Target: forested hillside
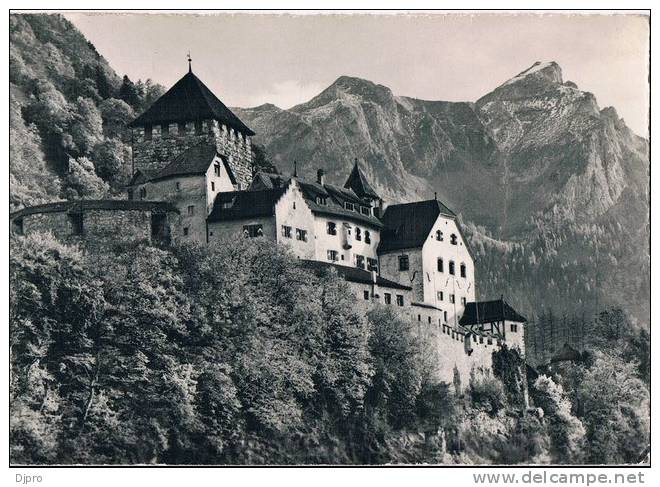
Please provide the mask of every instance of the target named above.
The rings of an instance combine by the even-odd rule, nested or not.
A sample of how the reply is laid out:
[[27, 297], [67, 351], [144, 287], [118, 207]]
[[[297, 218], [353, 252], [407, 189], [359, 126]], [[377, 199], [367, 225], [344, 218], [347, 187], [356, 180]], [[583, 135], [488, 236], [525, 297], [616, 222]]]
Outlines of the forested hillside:
[[106, 61], [72, 24], [59, 15], [10, 15], [10, 209], [14, 209], [50, 200], [120, 196], [121, 187], [130, 175], [130, 148], [125, 125], [163, 93], [163, 88], [150, 80], [133, 82], [127, 77], [119, 78]]
[[[62, 244], [44, 234], [12, 240], [10, 311], [10, 448], [12, 464], [124, 464], [147, 463], [190, 464], [341, 464], [423, 463], [465, 464], [634, 463], [645, 459], [649, 440], [648, 337], [641, 336], [618, 310], [602, 314], [595, 323], [580, 361], [528, 371], [517, 351], [504, 349], [493, 354], [493, 374], [474, 371], [468, 378], [455, 374], [452, 385], [432, 382], [432, 367], [442, 365], [429, 359], [428, 344], [417, 339], [414, 324], [383, 304], [366, 314], [359, 311], [347, 283], [331, 272], [319, 276], [304, 268], [286, 250], [252, 238], [221, 242], [216, 246], [187, 246], [163, 249], [138, 244], [121, 245], [99, 256]], [[529, 387], [530, 407], [525, 407], [525, 387]]]

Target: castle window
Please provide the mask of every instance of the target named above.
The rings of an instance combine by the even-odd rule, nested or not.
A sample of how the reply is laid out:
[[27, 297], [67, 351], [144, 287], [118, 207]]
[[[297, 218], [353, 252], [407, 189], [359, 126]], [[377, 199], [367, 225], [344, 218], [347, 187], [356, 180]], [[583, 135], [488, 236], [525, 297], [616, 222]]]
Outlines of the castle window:
[[444, 321], [446, 322], [448, 321], [447, 318], [447, 311], [444, 311], [443, 314]]
[[191, 205], [187, 207], [187, 212], [188, 216], [193, 216], [194, 214], [194, 205]]
[[361, 213], [364, 215], [370, 216], [371, 214], [371, 208], [369, 207], [362, 206], [361, 209]]
[[215, 191], [215, 182], [211, 182], [211, 191]]
[[215, 165], [214, 163], [214, 173], [216, 177], [220, 177], [221, 173], [220, 172], [220, 164], [216, 163]]
[[428, 316], [428, 323], [431, 324], [431, 318], [432, 317]]
[[453, 245], [457, 245], [458, 243], [457, 239], [457, 235], [455, 234], [451, 234], [450, 239], [450, 243]]
[[338, 261], [339, 259], [338, 252], [335, 250], [328, 250], [327, 253], [327, 257], [329, 261]]
[[436, 233], [436, 240], [439, 241], [443, 241], [443, 232], [441, 230], [437, 230]]
[[336, 224], [335, 222], [327, 222], [327, 233], [330, 235], [337, 235]]
[[450, 294], [449, 297], [450, 303], [454, 304], [455, 302], [455, 296], [454, 294]]
[[404, 306], [404, 296], [402, 295], [396, 295], [396, 301], [398, 306]]
[[511, 332], [515, 332], [519, 331], [517, 329], [517, 324], [512, 323], [510, 326], [510, 330]]
[[439, 301], [443, 301], [444, 296], [443, 291], [438, 291], [437, 294], [437, 298]]
[[361, 241], [362, 239], [362, 235], [361, 230], [359, 227], [355, 227], [355, 238], [357, 241]]
[[485, 343], [484, 342], [483, 336], [479, 336], [479, 343], [481, 344]]
[[370, 294], [368, 290], [364, 290], [363, 294], [364, 298], [364, 300], [369, 300]]
[[195, 121], [194, 125], [195, 129], [195, 134], [198, 135], [202, 134], [203, 132], [203, 124], [201, 120], [199, 121]]
[[405, 271], [409, 270], [409, 259], [408, 255], [402, 255], [398, 257], [399, 267], [399, 271]]
[[169, 135], [169, 124], [164, 124], [162, 125], [161, 126], [161, 136], [164, 136], [162, 137]]
[[466, 297], [462, 297], [461, 299], [461, 303], [464, 307], [466, 304]]
[[392, 300], [392, 296], [391, 293], [384, 293], [384, 301], [386, 305], [391, 305]]
[[281, 230], [282, 236], [285, 238], [292, 238], [292, 228], [293, 227], [289, 226], [282, 225]]
[[455, 265], [454, 261], [450, 261], [449, 264], [449, 274], [451, 275], [455, 275]]
[[152, 140], [152, 127], [151, 125], [147, 125], [144, 129], [144, 136], [145, 140]]
[[67, 215], [71, 226], [71, 235], [83, 235], [83, 213], [74, 213]]
[[302, 229], [298, 229], [297, 227], [296, 232], [296, 239], [300, 241], [307, 242], [307, 231]]
[[463, 263], [461, 263], [460, 266], [460, 276], [463, 278], [467, 277], [466, 276], [466, 265]]
[[420, 320], [421, 322], [421, 314], [418, 314], [418, 318], [417, 316], [419, 322]]
[[361, 269], [365, 269], [365, 257], [362, 255], [355, 254], [355, 265], [356, 267]]
[[139, 190], [139, 193], [140, 199], [145, 199], [147, 195], [147, 191], [145, 187], [141, 187]]
[[183, 230], [183, 234], [184, 236], [188, 236], [189, 234], [189, 229], [188, 227], [184, 227]]
[[365, 230], [365, 240], [364, 238], [365, 243], [369, 244], [371, 243], [371, 239], [370, 232], [367, 230]]
[[251, 225], [247, 225], [243, 226], [243, 233], [246, 238], [254, 238], [263, 236], [263, 228], [261, 224], [253, 224]]
[[186, 133], [186, 124], [184, 123], [178, 123], [178, 134], [181, 135], [185, 135]]
[[487, 340], [487, 344], [490, 345], [492, 345], [493, 342], [492, 337], [489, 336]]
[[378, 260], [375, 258], [367, 258], [367, 270], [372, 271], [378, 271]]
[[175, 186], [177, 191], [180, 191], [181, 190], [181, 186], [180, 182], [176, 182]]
[[355, 209], [355, 207], [353, 203], [347, 202], [345, 204], [345, 209], [352, 211], [356, 210]]
[[437, 261], [437, 271], [440, 272], [444, 272], [444, 262], [442, 258], [438, 258]]
[[296, 208], [296, 203], [294, 200], [293, 205], [293, 210], [297, 209]]

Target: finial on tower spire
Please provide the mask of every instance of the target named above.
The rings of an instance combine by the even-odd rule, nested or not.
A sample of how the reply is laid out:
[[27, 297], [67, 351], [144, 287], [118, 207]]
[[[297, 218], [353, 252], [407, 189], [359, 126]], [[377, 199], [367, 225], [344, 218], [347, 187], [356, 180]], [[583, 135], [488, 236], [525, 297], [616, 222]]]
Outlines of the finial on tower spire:
[[192, 59], [191, 58], [190, 51], [188, 51], [187, 56], [187, 58], [189, 66], [189, 73], [193, 72], [192, 71], [191, 66]]
[[437, 200], [437, 192], [434, 192], [434, 199]]
[[297, 162], [298, 161], [294, 160], [294, 168], [293, 177], [298, 177], [297, 170]]

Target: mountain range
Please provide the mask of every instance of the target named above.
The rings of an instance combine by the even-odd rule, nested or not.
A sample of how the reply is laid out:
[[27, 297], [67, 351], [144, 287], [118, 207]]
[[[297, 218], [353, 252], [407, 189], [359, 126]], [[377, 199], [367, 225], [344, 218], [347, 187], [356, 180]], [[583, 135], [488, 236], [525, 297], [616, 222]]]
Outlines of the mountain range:
[[[356, 157], [376, 190], [388, 203], [437, 197], [459, 214], [477, 257], [478, 298], [487, 299], [502, 295], [531, 319], [543, 312], [589, 314], [611, 306], [622, 306], [643, 325], [650, 326], [650, 169], [648, 140], [633, 133], [612, 107], [600, 109], [594, 95], [563, 79], [562, 69], [554, 62], [536, 63], [474, 102], [429, 101], [394, 95], [389, 88], [360, 78], [342, 76], [311, 100], [285, 110], [268, 103], [254, 108], [234, 108], [235, 113], [257, 133], [255, 140], [281, 172], [290, 173], [296, 160], [300, 174], [311, 179], [321, 167], [331, 182], [343, 183]], [[130, 158], [130, 140], [121, 129], [159, 94], [162, 87], [119, 77], [95, 47], [67, 20], [57, 15], [11, 15], [10, 20], [10, 171], [12, 208], [63, 197], [98, 197], [99, 191], [113, 191], [118, 198]]]
[[563, 79], [562, 69], [556, 62], [536, 63], [474, 102], [429, 101], [394, 95], [389, 88], [360, 78], [342, 76], [313, 99], [286, 110], [270, 104], [235, 111], [257, 133], [256, 141], [264, 145], [276, 167], [291, 172], [294, 160], [305, 177], [313, 178], [317, 168], [324, 168], [332, 181], [342, 184], [356, 157], [380, 194], [390, 202], [437, 197], [462, 216], [478, 254], [482, 298], [505, 294], [531, 314], [547, 308], [559, 313], [592, 312], [603, 306], [623, 306], [644, 323], [648, 323], [649, 301], [649, 141], [633, 133], [612, 107], [600, 108], [594, 95]]

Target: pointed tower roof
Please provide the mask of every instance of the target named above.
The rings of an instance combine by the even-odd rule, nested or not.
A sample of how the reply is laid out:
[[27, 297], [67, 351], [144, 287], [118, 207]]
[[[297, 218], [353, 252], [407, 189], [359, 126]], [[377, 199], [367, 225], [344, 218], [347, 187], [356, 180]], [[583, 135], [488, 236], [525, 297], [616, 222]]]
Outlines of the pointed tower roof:
[[143, 113], [128, 125], [132, 127], [166, 123], [183, 122], [207, 119], [214, 119], [248, 136], [254, 135], [253, 131], [248, 127], [210, 91], [210, 89], [190, 71], [185, 75]]
[[367, 197], [368, 198], [379, 199], [380, 197], [370, 185], [359, 167], [358, 159], [356, 157], [354, 166], [344, 186], [346, 188], [351, 189], [361, 198]]

